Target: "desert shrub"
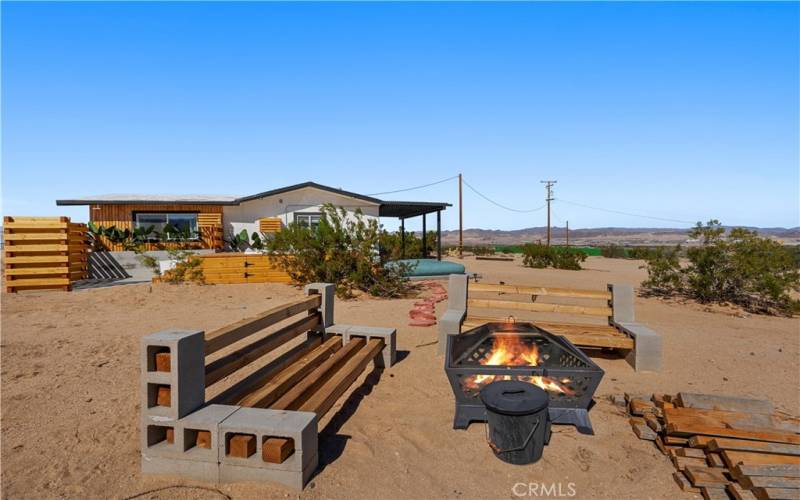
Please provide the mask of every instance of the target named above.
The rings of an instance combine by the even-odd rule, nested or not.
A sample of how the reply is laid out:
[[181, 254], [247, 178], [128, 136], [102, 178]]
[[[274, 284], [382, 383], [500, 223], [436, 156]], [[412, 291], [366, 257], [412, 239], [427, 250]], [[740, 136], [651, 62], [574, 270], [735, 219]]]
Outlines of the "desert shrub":
[[557, 269], [574, 270], [582, 270], [581, 263], [587, 259], [587, 255], [580, 250], [567, 247], [563, 248], [556, 248], [550, 247], [553, 248], [552, 267]]
[[377, 220], [365, 219], [360, 209], [349, 215], [345, 209], [326, 204], [322, 207], [319, 225], [314, 228], [292, 223], [278, 233], [266, 235], [265, 248], [277, 261], [279, 266], [289, 274], [292, 279], [300, 283], [323, 282], [336, 284], [337, 295], [344, 298], [351, 297], [356, 289], [376, 296], [387, 297], [405, 296], [417, 288], [405, 277], [411, 266], [403, 264], [391, 266], [382, 266], [377, 252], [381, 233]]
[[168, 252], [170, 259], [175, 260], [176, 264], [174, 268], [167, 271], [162, 275], [162, 280], [166, 282], [174, 284], [186, 282], [204, 283], [204, 276], [201, 266], [202, 260], [191, 252], [184, 250], [169, 250]]
[[790, 292], [800, 290], [800, 271], [792, 251], [776, 241], [758, 236], [757, 232], [741, 228], [732, 229], [727, 236], [719, 221], [711, 220], [705, 225], [699, 224], [689, 232], [690, 237], [699, 241], [699, 245], [687, 248], [686, 255], [688, 262], [685, 267], [678, 266], [677, 249], [669, 256], [662, 255], [647, 260], [649, 278], [642, 284], [645, 292], [666, 295], [680, 294], [694, 299], [702, 303], [732, 303], [754, 312], [791, 314], [798, 306], [798, 302], [790, 297]]
[[529, 243], [522, 246], [523, 260], [523, 265], [527, 267], [536, 268], [545, 268], [551, 265], [551, 249], [545, 245]]
[[[381, 230], [379, 236], [379, 248], [381, 259], [385, 261], [390, 260], [396, 260], [404, 258], [426, 258], [422, 251], [422, 238], [417, 236], [414, 232], [405, 232], [405, 257], [403, 257], [402, 250], [402, 240], [400, 231], [392, 232]], [[426, 237], [427, 253], [435, 252], [437, 239], [435, 231], [428, 231]]]
[[465, 252], [470, 252], [477, 256], [494, 255], [496, 251], [494, 246], [480, 245], [473, 246], [465, 246], [464, 249]]
[[540, 244], [529, 243], [522, 246], [523, 258], [523, 265], [527, 267], [538, 268], [544, 268], [551, 267], [559, 269], [574, 270], [581, 270], [581, 264], [587, 257], [585, 253], [577, 249], [569, 247], [560, 247], [548, 246]]
[[624, 247], [613, 244], [608, 245], [600, 247], [601, 256], [608, 258], [623, 259], [628, 257], [627, 251]]
[[662, 252], [666, 249], [662, 247], [645, 247], [635, 246], [627, 249], [628, 256], [632, 259], [645, 260], [658, 255], [658, 252]]
[[642, 285], [648, 295], [669, 296], [681, 290], [682, 286], [682, 276], [679, 258], [680, 246], [678, 246], [673, 249], [662, 248], [658, 248], [646, 254], [645, 258], [646, 262], [644, 267], [648, 273], [648, 279], [643, 282]]
[[196, 256], [193, 252], [185, 250], [172, 249], [167, 251], [168, 258], [177, 262], [174, 268], [163, 273], [160, 272], [159, 260], [153, 256], [144, 253], [137, 250], [137, 258], [142, 264], [150, 269], [156, 276], [160, 276], [164, 282], [175, 284], [186, 282], [204, 283], [204, 277], [201, 265], [201, 259]]

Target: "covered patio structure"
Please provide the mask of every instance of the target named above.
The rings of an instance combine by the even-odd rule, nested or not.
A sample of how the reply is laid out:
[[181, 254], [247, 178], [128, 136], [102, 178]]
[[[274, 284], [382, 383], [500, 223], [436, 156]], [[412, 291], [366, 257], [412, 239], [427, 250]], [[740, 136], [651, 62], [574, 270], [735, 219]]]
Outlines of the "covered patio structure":
[[441, 234], [441, 212], [452, 205], [448, 203], [438, 202], [393, 201], [382, 201], [379, 210], [379, 217], [392, 217], [400, 219], [401, 248], [401, 258], [405, 258], [405, 219], [422, 216], [422, 247], [423, 257], [427, 255], [428, 248], [425, 236], [427, 232], [427, 215], [431, 213], [436, 213], [436, 225], [437, 229], [436, 250], [437, 260], [441, 260], [442, 253]]

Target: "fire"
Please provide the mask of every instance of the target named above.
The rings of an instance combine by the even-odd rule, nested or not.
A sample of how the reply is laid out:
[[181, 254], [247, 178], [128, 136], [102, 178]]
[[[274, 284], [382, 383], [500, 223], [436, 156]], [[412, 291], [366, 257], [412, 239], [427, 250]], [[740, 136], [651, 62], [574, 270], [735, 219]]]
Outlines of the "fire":
[[[482, 360], [479, 364], [489, 366], [540, 366], [541, 356], [535, 343], [529, 346], [525, 345], [517, 335], [496, 335], [493, 339], [493, 345], [489, 356]], [[513, 377], [509, 375], [498, 375], [480, 374], [465, 378], [464, 383], [468, 388], [476, 389], [495, 380], [510, 380], [514, 378], [531, 383], [547, 391], [563, 393], [569, 395], [575, 394], [573, 390], [553, 378], [541, 376], [527, 376]]]
[[480, 363], [484, 365], [501, 366], [538, 366], [540, 361], [539, 353], [536, 344], [532, 344], [529, 348], [524, 344], [517, 335], [498, 335], [494, 337], [492, 350], [490, 356]]

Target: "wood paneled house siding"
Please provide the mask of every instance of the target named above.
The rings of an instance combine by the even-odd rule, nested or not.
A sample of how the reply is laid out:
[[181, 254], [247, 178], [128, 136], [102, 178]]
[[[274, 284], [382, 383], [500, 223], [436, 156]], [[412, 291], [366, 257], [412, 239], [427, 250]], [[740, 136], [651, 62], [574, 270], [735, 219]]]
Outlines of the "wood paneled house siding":
[[[208, 204], [96, 204], [90, 206], [90, 221], [97, 225], [106, 227], [115, 226], [120, 229], [134, 230], [135, 213], [148, 212], [182, 212], [198, 214], [198, 227], [200, 234], [200, 241], [181, 244], [181, 248], [215, 249], [222, 248], [223, 244], [222, 233], [222, 222], [223, 206]], [[149, 243], [144, 250], [155, 250], [165, 248], [173, 248], [175, 244]], [[110, 251], [120, 251], [124, 248], [119, 244], [112, 244], [107, 240], [103, 242]]]

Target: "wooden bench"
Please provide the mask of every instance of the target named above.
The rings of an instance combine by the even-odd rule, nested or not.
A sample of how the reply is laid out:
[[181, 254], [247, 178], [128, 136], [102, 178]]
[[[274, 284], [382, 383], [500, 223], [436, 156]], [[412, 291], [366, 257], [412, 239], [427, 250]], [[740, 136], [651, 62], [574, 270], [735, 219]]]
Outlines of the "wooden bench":
[[[607, 290], [584, 290], [567, 288], [524, 286], [504, 284], [470, 283], [467, 275], [450, 275], [448, 309], [439, 323], [439, 351], [443, 352], [447, 335], [459, 334], [463, 331], [474, 328], [489, 322], [528, 321], [552, 333], [563, 336], [577, 346], [587, 348], [609, 348], [624, 351], [628, 360], [636, 370], [658, 371], [660, 367], [661, 349], [660, 338], [655, 332], [634, 321], [633, 288], [627, 285], [608, 284]], [[531, 313], [564, 315], [603, 318], [603, 324], [530, 318]], [[540, 297], [558, 297], [559, 303], [538, 301]], [[471, 314], [474, 309], [490, 310], [490, 315]], [[582, 303], [574, 303], [576, 298]], [[520, 300], [523, 296], [529, 300]]]
[[[333, 324], [334, 285], [314, 284], [307, 287], [307, 296], [207, 333], [194, 331], [169, 331], [145, 337], [143, 341], [142, 468], [147, 473], [169, 472], [208, 479], [210, 474], [219, 481], [264, 480], [275, 481], [301, 489], [318, 465], [317, 430], [318, 423], [373, 361], [377, 367], [390, 367], [395, 361], [396, 333], [394, 329]], [[278, 349], [283, 349], [279, 356], [265, 357]]]

